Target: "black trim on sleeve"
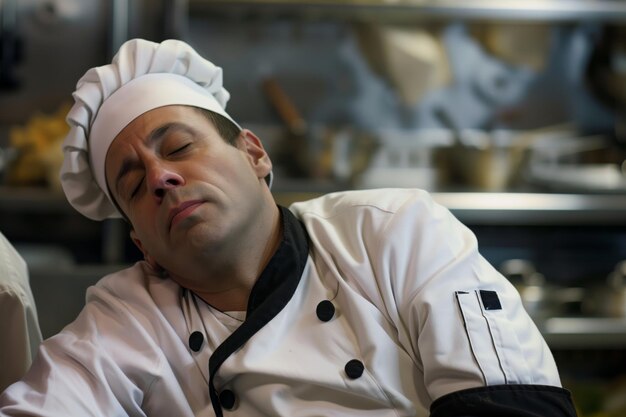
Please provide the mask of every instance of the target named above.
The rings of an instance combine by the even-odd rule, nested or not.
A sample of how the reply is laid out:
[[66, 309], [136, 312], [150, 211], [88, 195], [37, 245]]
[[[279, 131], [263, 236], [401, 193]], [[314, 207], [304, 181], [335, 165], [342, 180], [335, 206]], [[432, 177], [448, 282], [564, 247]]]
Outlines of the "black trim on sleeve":
[[304, 227], [294, 215], [286, 208], [279, 206], [281, 213], [283, 232], [283, 238], [276, 252], [256, 282], [251, 292], [248, 303], [246, 319], [242, 325], [238, 328], [219, 346], [215, 350], [209, 360], [209, 391], [214, 411], [217, 417], [223, 416], [219, 399], [219, 395], [213, 383], [215, 375], [226, 359], [234, 352], [241, 347], [258, 331], [269, 322], [283, 309], [293, 296], [302, 276], [308, 256], [308, 235]]
[[577, 417], [569, 390], [558, 387], [541, 385], [495, 385], [458, 391], [446, 395], [433, 402], [430, 408], [430, 417]]

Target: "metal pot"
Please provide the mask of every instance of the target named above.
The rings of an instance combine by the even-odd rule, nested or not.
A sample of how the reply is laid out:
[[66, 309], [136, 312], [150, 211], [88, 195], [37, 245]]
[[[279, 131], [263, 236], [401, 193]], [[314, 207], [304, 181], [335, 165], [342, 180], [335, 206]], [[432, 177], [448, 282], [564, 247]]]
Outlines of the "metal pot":
[[530, 261], [521, 259], [511, 259], [504, 262], [500, 268], [500, 272], [511, 281], [520, 294], [524, 306], [526, 310], [533, 319], [543, 320], [551, 317], [555, 317], [567, 315], [578, 315], [581, 309], [581, 305], [584, 295], [584, 289], [575, 287], [568, 288], [547, 284], [544, 275], [538, 272]]
[[535, 267], [530, 261], [521, 259], [511, 259], [504, 262], [500, 268], [500, 272], [513, 284], [520, 294], [524, 306], [527, 312], [533, 317], [544, 317], [552, 315], [555, 313], [553, 306], [550, 300], [551, 291], [545, 286], [545, 277], [540, 273], [536, 271]]
[[589, 290], [583, 303], [583, 311], [587, 314], [596, 316], [613, 317], [626, 317], [626, 261], [621, 261], [608, 276], [604, 285], [598, 286]]

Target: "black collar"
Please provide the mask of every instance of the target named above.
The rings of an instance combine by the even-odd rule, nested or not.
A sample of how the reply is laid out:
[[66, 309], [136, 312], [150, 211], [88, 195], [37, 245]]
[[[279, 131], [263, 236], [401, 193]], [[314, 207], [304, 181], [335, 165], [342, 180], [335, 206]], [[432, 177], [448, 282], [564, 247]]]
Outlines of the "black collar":
[[219, 346], [215, 350], [209, 360], [209, 388], [212, 403], [216, 416], [223, 416], [219, 401], [217, 392], [213, 384], [214, 377], [219, 368], [230, 355], [242, 346], [257, 332], [277, 315], [291, 299], [300, 281], [308, 256], [308, 236], [304, 227], [296, 217], [286, 208], [278, 206], [280, 210], [283, 230], [283, 238], [277, 250], [253, 287], [248, 301], [246, 321]]

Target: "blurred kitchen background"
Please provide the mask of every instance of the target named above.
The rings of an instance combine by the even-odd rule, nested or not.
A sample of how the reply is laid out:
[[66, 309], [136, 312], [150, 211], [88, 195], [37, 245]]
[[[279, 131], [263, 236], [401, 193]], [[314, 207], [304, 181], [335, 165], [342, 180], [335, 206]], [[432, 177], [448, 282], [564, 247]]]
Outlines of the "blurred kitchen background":
[[275, 197], [283, 204], [337, 190], [380, 187], [424, 187], [478, 235], [481, 252], [517, 286], [526, 305], [555, 353], [566, 386], [573, 391], [581, 416], [626, 416], [626, 0], [425, 0], [421, 1], [381, 0], [238, 1], [234, 0], [0, 0], [0, 229], [27, 259], [44, 337], [52, 335], [72, 319], [82, 306], [85, 288], [105, 274], [139, 259], [122, 221], [91, 222], [73, 211], [59, 191], [60, 144], [67, 130], [64, 120], [76, 81], [89, 67], [106, 64], [124, 39], [141, 37], [156, 41], [174, 37], [186, 40], [206, 57], [224, 68], [226, 88], [231, 92], [228, 113], [262, 138], [276, 164]]

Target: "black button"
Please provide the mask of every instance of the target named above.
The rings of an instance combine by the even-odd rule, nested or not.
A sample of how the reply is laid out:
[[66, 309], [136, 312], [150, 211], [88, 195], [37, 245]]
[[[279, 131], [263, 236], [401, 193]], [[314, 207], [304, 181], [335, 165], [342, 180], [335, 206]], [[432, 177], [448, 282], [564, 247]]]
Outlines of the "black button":
[[234, 392], [230, 390], [227, 389], [222, 391], [219, 395], [219, 400], [221, 405], [224, 409], [231, 410], [235, 405], [236, 398]]
[[195, 331], [190, 335], [189, 340], [189, 347], [192, 351], [197, 352], [201, 349], [204, 341], [204, 337], [202, 333], [198, 331]]
[[364, 371], [364, 364], [360, 361], [356, 359], [355, 359], [348, 361], [344, 368], [346, 373], [349, 378], [354, 379], [361, 377]]
[[335, 308], [331, 301], [327, 300], [324, 300], [317, 305], [316, 312], [318, 318], [322, 321], [326, 322], [330, 321], [333, 317], [335, 313]]

